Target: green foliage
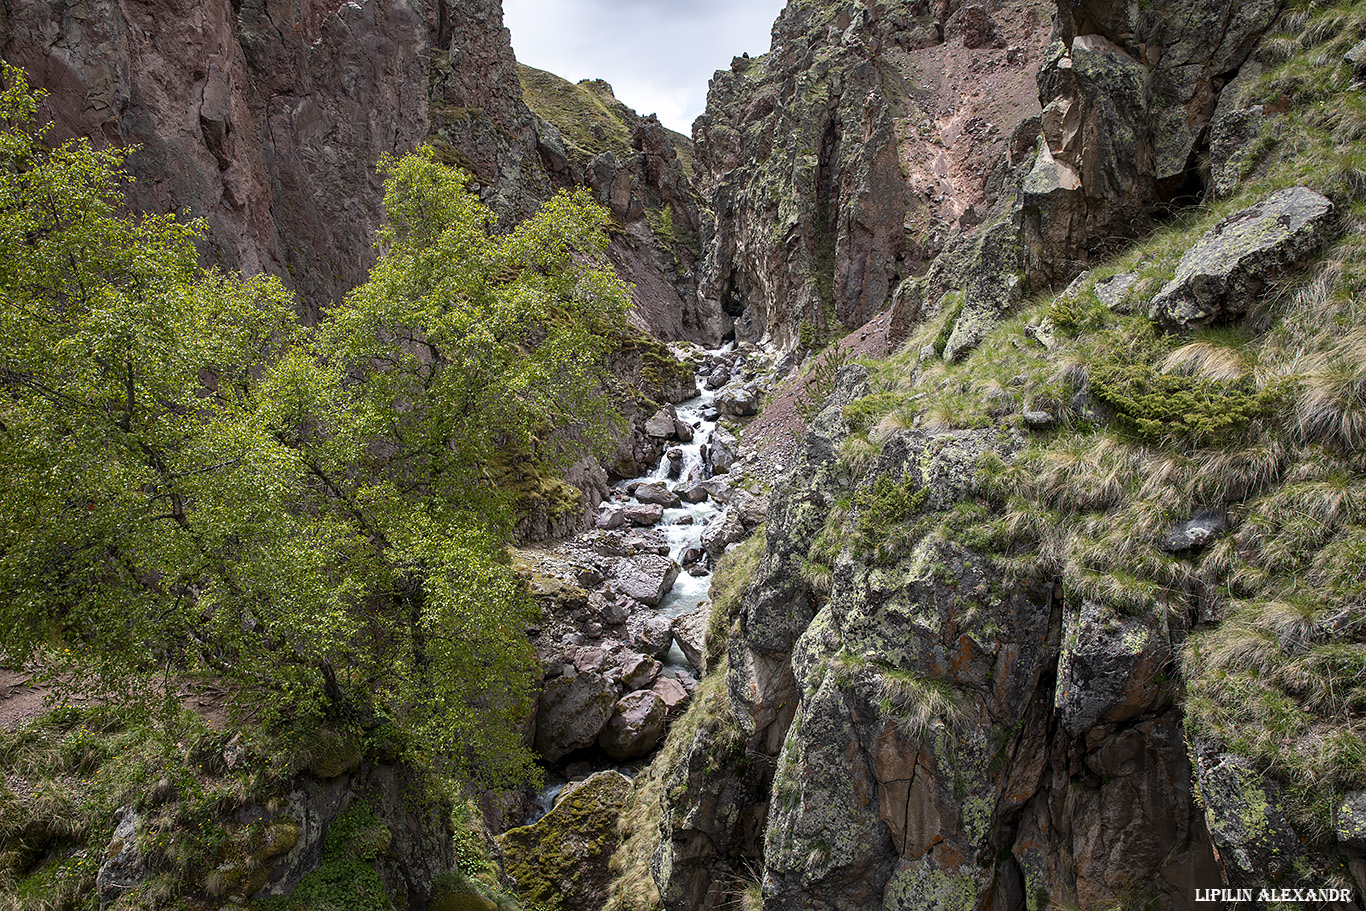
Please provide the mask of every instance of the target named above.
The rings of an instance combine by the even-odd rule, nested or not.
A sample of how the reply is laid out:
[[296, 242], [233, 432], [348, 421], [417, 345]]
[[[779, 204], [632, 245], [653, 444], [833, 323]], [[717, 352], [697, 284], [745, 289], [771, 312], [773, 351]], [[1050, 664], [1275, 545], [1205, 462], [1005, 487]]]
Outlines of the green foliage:
[[1075, 295], [1061, 294], [1049, 305], [1047, 311], [1048, 320], [1061, 330], [1071, 335], [1100, 328], [1106, 324], [1111, 316], [1110, 312], [1099, 300], [1092, 289], [1089, 288]]
[[1103, 360], [1090, 366], [1090, 388], [1096, 398], [1112, 407], [1121, 424], [1140, 438], [1184, 437], [1199, 442], [1218, 440], [1272, 410], [1279, 397], [1274, 389], [1258, 389], [1250, 379], [1223, 381], [1159, 372], [1149, 364]]
[[[928, 499], [929, 489], [920, 485], [913, 474], [907, 473], [898, 478], [885, 474], [879, 476], [873, 484], [856, 492], [852, 501], [855, 509], [854, 550], [859, 555], [881, 553], [893, 529], [924, 509]], [[896, 554], [881, 554], [893, 558]]]
[[321, 861], [288, 896], [259, 900], [255, 904], [262, 911], [308, 911], [319, 907], [339, 911], [392, 911], [394, 906], [372, 861], [387, 849], [390, 837], [388, 830], [370, 808], [358, 804], [343, 812], [330, 826], [324, 839]]
[[168, 701], [165, 677], [211, 676], [265, 723], [331, 724], [362, 736], [375, 731], [419, 757], [492, 781], [518, 780], [532, 769], [520, 737], [534, 662], [523, 633], [533, 606], [507, 557], [516, 494], [498, 485], [492, 470], [501, 451], [522, 453], [540, 467], [558, 466], [599, 445], [618, 419], [602, 400], [606, 357], [623, 326], [628, 289], [601, 261], [605, 213], [583, 193], [559, 195], [508, 234], [490, 235], [494, 215], [466, 188], [467, 176], [437, 163], [431, 150], [381, 162], [388, 222], [378, 233], [379, 261], [368, 279], [311, 330], [296, 325], [291, 298], [274, 278], [233, 279], [198, 267], [194, 242], [200, 226], [165, 217], [124, 215], [122, 158], [75, 141], [48, 148], [21, 70], [5, 68], [0, 122], [0, 436], [6, 456], [0, 469], [0, 661], [41, 664], [56, 685], [151, 703]]

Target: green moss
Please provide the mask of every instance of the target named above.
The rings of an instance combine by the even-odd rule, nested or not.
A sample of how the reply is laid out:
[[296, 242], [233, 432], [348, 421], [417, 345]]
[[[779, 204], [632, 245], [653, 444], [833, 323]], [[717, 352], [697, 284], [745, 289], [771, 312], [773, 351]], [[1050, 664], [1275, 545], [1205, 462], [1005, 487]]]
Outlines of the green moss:
[[325, 835], [321, 863], [287, 896], [258, 900], [254, 905], [261, 911], [307, 911], [324, 908], [334, 911], [393, 911], [394, 905], [371, 861], [387, 850], [391, 837], [388, 830], [371, 808], [354, 805], [335, 819]]
[[362, 758], [360, 740], [355, 736], [328, 728], [318, 728], [303, 735], [294, 747], [299, 753], [300, 766], [316, 777], [325, 780], [336, 778], [359, 767]]
[[498, 488], [512, 498], [516, 515], [520, 520], [537, 512], [543, 513], [550, 522], [579, 514], [583, 507], [583, 493], [566, 482], [550, 468], [524, 453], [504, 448], [489, 467], [489, 472]]
[[625, 778], [613, 773], [601, 773], [559, 800], [554, 809], [537, 823], [510, 830], [497, 838], [505, 858], [507, 872], [517, 884], [521, 897], [539, 911], [564, 911], [573, 895], [577, 904], [582, 902], [583, 892], [607, 886], [607, 862], [621, 841], [616, 823], [630, 785]]
[[940, 329], [934, 338], [933, 345], [934, 352], [937, 357], [942, 357], [964, 308], [966, 300], [966, 292], [956, 291], [945, 295], [943, 302], [945, 313]]

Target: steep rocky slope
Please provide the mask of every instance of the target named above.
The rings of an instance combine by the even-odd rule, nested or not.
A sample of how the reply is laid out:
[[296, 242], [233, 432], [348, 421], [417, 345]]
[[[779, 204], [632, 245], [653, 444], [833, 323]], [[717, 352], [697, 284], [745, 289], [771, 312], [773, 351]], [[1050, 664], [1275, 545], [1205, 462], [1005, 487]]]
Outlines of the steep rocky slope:
[[[139, 147], [130, 158], [133, 206], [153, 212], [182, 212], [208, 221], [210, 258], [226, 268], [273, 272], [289, 279], [310, 315], [362, 280], [373, 261], [369, 236], [380, 217], [380, 183], [373, 166], [381, 154], [403, 152], [421, 142], [430, 129], [428, 109], [429, 50], [457, 46], [491, 73], [513, 65], [499, 5], [488, 0], [427, 5], [401, 0], [338, 4], [300, 0], [283, 4], [212, 2], [96, 2], [84, 3], [9, 3], [0, 30], [0, 55], [28, 70], [34, 85], [47, 89], [55, 139], [84, 135], [112, 145]], [[438, 99], [491, 111], [500, 129], [475, 138], [470, 158], [490, 180], [500, 176], [493, 163], [517, 141], [528, 149], [535, 140], [529, 113], [498, 79], [471, 80], [468, 86], [454, 79], [439, 80]]]
[[616, 102], [614, 112], [628, 133], [621, 147], [590, 157], [527, 107], [499, 0], [252, 1], [98, 0], [76, 4], [24, 0], [7, 4], [0, 20], [0, 56], [27, 69], [32, 84], [49, 91], [46, 114], [54, 120], [53, 139], [88, 136], [98, 143], [137, 149], [129, 158], [132, 206], [145, 211], [182, 213], [208, 222], [206, 258], [229, 269], [278, 273], [297, 294], [309, 320], [363, 279], [374, 262], [371, 240], [382, 214], [376, 163], [383, 154], [403, 154], [426, 141], [446, 163], [462, 165], [478, 180], [483, 198], [509, 224], [531, 213], [559, 187], [589, 185], [623, 224], [612, 256], [623, 274], [638, 285], [636, 323], [656, 336], [710, 342], [720, 337], [720, 318], [696, 303], [692, 277], [698, 214], [675, 149], [682, 140]]
[[[894, 358], [844, 369], [772, 494], [762, 553], [742, 600], [719, 597], [712, 630], [728, 629], [727, 711], [713, 707], [708, 730], [667, 746], [656, 839], [618, 860], [627, 874], [647, 853], [663, 908], [713, 908], [762, 895], [763, 908], [1193, 908], [1201, 888], [1274, 886], [1342, 890], [1310, 905], [1360, 909], [1366, 876], [1360, 806], [1366, 798], [1366, 749], [1360, 512], [1366, 381], [1360, 366], [1359, 74], [1351, 61], [1366, 19], [1352, 3], [1318, 9], [1217, 3], [1062, 5], [1038, 75], [1041, 117], [1023, 122], [1003, 149], [994, 208], [978, 228], [963, 222], [927, 273], [893, 292]], [[808, 310], [759, 313], [761, 281], [815, 284], [791, 214], [786, 256], [764, 260], [768, 235], [744, 234], [727, 262], [757, 278], [744, 300], [753, 331], [791, 342]], [[736, 141], [732, 184], [720, 183], [717, 213], [762, 229], [763, 200], [798, 203], [759, 181]], [[850, 47], [836, 28], [812, 57], [815, 71]], [[763, 59], [719, 75], [712, 92], [766, 66]], [[788, 6], [839, 23], [838, 4]], [[876, 154], [840, 172], [874, 179]], [[866, 316], [835, 288], [836, 316]]]
[[990, 171], [1016, 123], [1039, 110], [1032, 95], [1034, 63], [1047, 40], [1050, 11], [1028, 2], [989, 6], [908, 2], [792, 2], [774, 25], [772, 50], [761, 58], [739, 58], [713, 78], [706, 112], [694, 127], [703, 189], [715, 220], [707, 231], [702, 293], [734, 318], [740, 338], [769, 338], [786, 349], [860, 324], [885, 307], [900, 279], [923, 270], [953, 230], [977, 224], [988, 206]]
[[616, 99], [609, 84], [598, 79], [574, 84], [541, 70], [519, 64], [519, 75], [525, 98], [538, 119], [539, 152], [547, 172], [556, 186], [588, 186], [611, 212], [618, 226], [609, 254], [621, 273], [634, 281], [635, 324], [658, 337], [717, 345], [727, 328], [718, 308], [708, 306], [698, 297], [696, 273], [700, 254], [701, 209], [694, 183], [691, 140], [664, 128], [653, 115], [642, 117]]

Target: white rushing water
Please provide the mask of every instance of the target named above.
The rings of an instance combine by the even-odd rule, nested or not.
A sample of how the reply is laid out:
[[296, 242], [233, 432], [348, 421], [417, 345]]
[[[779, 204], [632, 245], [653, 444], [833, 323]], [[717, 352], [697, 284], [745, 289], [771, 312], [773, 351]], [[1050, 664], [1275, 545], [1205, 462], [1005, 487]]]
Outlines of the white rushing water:
[[[710, 475], [703, 453], [718, 422], [713, 404], [716, 394], [698, 383], [698, 396], [676, 406], [677, 419], [693, 428], [693, 440], [686, 443], [676, 441], [667, 446], [657, 465], [653, 469], [637, 478], [620, 481], [616, 486], [623, 490], [638, 481], [664, 482], [679, 494]], [[669, 557], [681, 566], [688, 550], [701, 547], [701, 537], [707, 525], [721, 510], [709, 496], [704, 502], [693, 504], [685, 501], [680, 507], [666, 509], [660, 523], [653, 528], [669, 546]], [[694, 576], [686, 566], [658, 607], [659, 612], [672, 620], [697, 608], [708, 596], [711, 578], [710, 571]], [[686, 659], [675, 643], [669, 653], [665, 664], [687, 667]], [[667, 455], [672, 449], [682, 452], [681, 466], [675, 477], [670, 477], [673, 460]]]

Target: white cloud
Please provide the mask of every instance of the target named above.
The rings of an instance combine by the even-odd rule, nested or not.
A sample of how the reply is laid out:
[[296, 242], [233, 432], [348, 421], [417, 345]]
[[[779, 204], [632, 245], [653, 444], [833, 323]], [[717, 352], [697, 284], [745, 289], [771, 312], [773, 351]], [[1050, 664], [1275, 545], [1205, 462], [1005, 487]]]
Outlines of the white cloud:
[[746, 52], [755, 57], [769, 50], [771, 24], [785, 3], [781, 0], [533, 0], [503, 0], [504, 16], [518, 60], [573, 81], [596, 77], [610, 82], [618, 98], [641, 114], [656, 113], [665, 125], [686, 134], [705, 105], [707, 83], [714, 71], [728, 67], [732, 58]]

